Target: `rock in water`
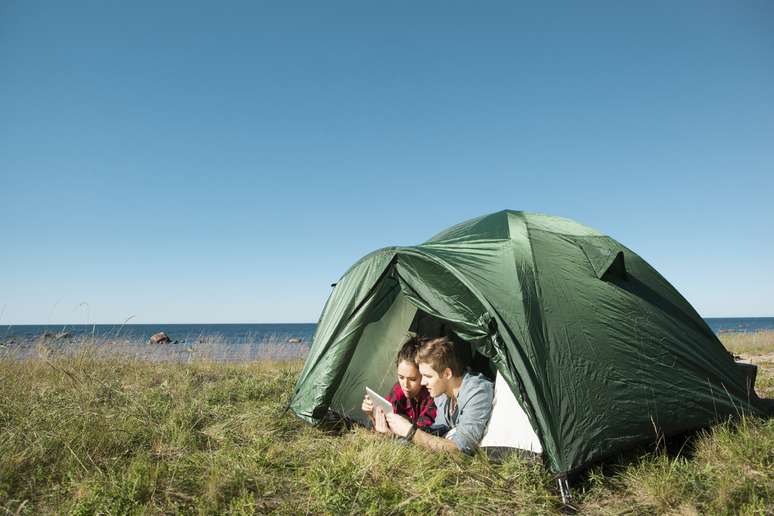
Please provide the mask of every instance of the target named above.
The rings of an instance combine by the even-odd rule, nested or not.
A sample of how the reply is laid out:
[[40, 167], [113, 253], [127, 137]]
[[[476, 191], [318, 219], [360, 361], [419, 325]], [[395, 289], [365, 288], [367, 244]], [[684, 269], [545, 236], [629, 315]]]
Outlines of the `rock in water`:
[[158, 332], [150, 337], [149, 343], [154, 344], [159, 344], [170, 343], [171, 339], [167, 335], [166, 333], [162, 332]]
[[72, 334], [69, 332], [63, 331], [58, 333], [50, 332], [44, 332], [42, 336], [43, 339], [54, 339], [52, 340], [68, 339], [72, 337]]

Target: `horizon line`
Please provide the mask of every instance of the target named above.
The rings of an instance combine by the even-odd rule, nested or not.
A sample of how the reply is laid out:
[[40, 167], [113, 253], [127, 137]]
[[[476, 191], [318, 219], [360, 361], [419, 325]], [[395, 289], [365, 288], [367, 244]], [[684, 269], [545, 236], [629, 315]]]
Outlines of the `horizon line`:
[[[86, 326], [95, 325], [106, 326], [110, 325], [115, 326], [125, 326], [142, 325], [146, 326], [153, 325], [286, 325], [309, 324], [317, 324], [317, 322], [183, 322], [151, 322], [145, 323], [141, 322], [125, 323], [124, 322], [118, 323], [93, 322], [85, 323], [52, 323], [0, 323], [0, 327], [25, 326]], [[703, 319], [769, 319], [774, 318], [774, 315], [766, 316], [759, 316], [699, 316]]]

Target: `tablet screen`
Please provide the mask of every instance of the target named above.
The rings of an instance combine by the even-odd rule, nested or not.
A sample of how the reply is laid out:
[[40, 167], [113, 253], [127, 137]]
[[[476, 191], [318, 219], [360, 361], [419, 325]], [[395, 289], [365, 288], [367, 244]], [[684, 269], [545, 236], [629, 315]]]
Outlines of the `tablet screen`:
[[366, 386], [366, 391], [368, 395], [372, 401], [375, 407], [377, 406], [381, 407], [385, 414], [389, 414], [393, 413], [393, 409], [392, 404], [374, 391]]

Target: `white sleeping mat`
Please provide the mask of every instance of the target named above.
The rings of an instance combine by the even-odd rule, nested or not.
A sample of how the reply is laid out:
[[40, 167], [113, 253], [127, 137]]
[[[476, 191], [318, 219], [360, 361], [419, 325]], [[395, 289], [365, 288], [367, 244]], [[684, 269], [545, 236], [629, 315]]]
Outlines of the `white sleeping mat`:
[[517, 448], [536, 453], [542, 453], [542, 446], [525, 413], [519, 404], [507, 383], [498, 370], [495, 385], [495, 393], [492, 414], [487, 430], [480, 445], [482, 447], [502, 447]]

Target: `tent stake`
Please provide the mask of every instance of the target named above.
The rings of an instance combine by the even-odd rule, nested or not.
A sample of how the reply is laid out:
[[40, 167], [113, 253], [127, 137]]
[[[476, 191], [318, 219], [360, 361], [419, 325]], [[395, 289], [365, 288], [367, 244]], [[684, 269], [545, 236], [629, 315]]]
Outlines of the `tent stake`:
[[572, 498], [568, 481], [566, 475], [559, 476], [557, 479], [562, 500], [562, 504], [568, 504]]

